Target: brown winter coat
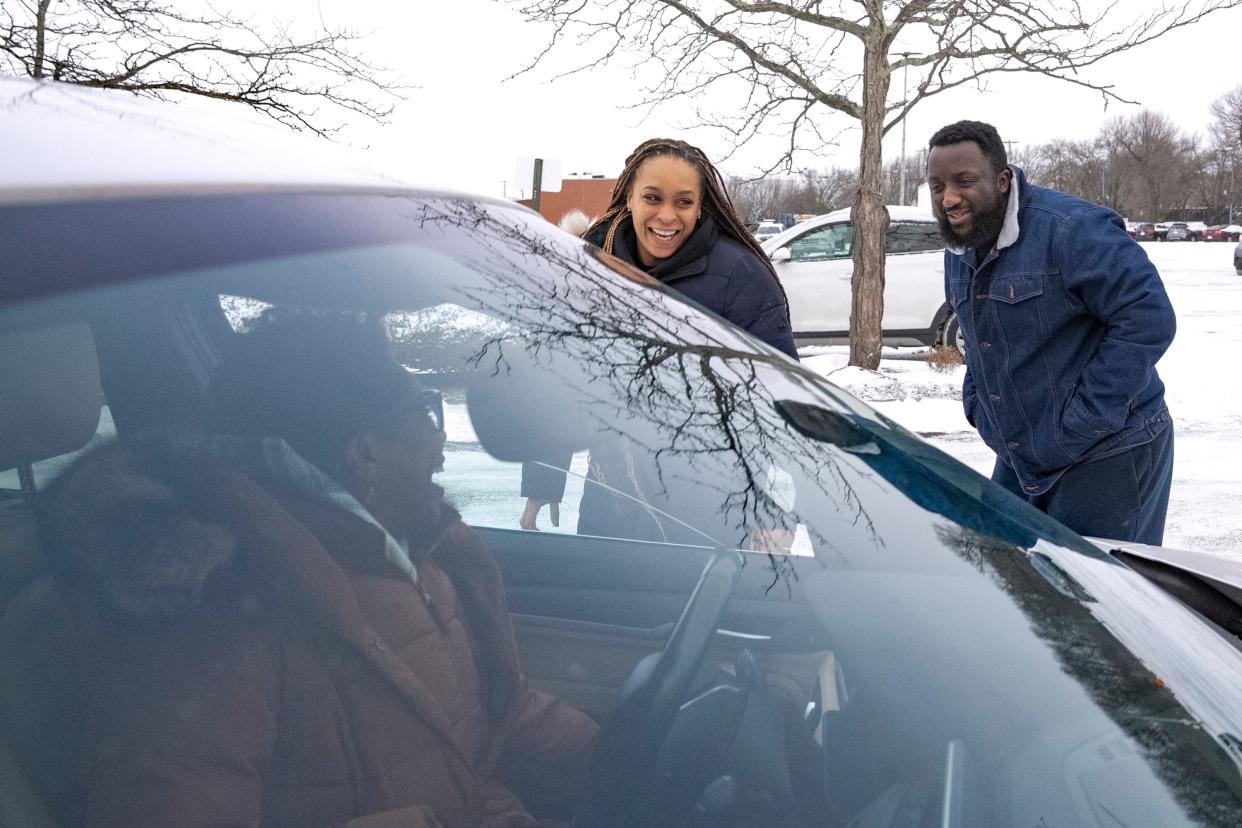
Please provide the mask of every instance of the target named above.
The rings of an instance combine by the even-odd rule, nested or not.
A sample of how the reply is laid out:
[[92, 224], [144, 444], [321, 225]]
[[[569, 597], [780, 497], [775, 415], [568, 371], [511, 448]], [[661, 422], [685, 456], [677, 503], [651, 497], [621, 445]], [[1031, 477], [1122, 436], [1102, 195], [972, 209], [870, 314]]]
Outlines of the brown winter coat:
[[[499, 570], [478, 536], [453, 515], [418, 567], [417, 586], [383, 558], [383, 532], [357, 517], [323, 503], [274, 498], [243, 476], [225, 472], [212, 487], [236, 537], [236, 552], [209, 576], [200, 602], [172, 616], [119, 622], [106, 608], [93, 628], [84, 754], [87, 823], [105, 825], [197, 825], [520, 826], [534, 823], [517, 797], [493, 779], [501, 757], [518, 756], [581, 772], [597, 728], [587, 716], [529, 688], [520, 672]], [[181, 532], [185, 556], [194, 557], [194, 541]]]

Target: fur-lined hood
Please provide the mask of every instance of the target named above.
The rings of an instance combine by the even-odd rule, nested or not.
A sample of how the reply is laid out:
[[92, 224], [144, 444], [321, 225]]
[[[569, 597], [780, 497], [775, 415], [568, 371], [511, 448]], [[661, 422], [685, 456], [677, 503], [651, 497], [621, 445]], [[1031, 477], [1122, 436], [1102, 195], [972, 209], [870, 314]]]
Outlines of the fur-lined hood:
[[[367, 533], [376, 566], [394, 565], [407, 577], [415, 571], [396, 543], [352, 497], [280, 441], [237, 440], [160, 433], [94, 447], [77, 460], [43, 494], [39, 517], [51, 563], [61, 580], [108, 613], [142, 619], [170, 618], [186, 613], [232, 581], [250, 569], [247, 552], [256, 544], [250, 517], [228, 504], [241, 478], [252, 492], [256, 483], [285, 504], [301, 501], [314, 504], [313, 510], [345, 516]], [[460, 517], [445, 505], [442, 527], [446, 528]]]
[[201, 602], [209, 579], [236, 559], [240, 537], [225, 515], [216, 485], [226, 470], [217, 464], [189, 461], [179, 462], [153, 445], [130, 445], [114, 442], [91, 449], [66, 470], [44, 494], [39, 515], [52, 567], [66, 583], [99, 602], [104, 608], [139, 618], [165, 618], [180, 614]]

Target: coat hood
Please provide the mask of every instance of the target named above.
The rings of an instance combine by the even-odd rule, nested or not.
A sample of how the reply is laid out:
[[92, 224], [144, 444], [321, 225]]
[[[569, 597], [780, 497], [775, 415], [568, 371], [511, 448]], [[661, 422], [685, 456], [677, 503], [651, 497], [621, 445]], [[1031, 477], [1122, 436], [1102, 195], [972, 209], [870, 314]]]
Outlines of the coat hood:
[[52, 567], [62, 579], [106, 610], [142, 619], [168, 618], [185, 612], [202, 601], [209, 581], [238, 556], [239, 536], [223, 508], [218, 485], [226, 471], [217, 464], [176, 463], [167, 455], [148, 446], [117, 443], [104, 444], [83, 454], [45, 493], [40, 510], [40, 522]]
[[[63, 580], [108, 613], [141, 619], [170, 618], [187, 612], [203, 602], [239, 570], [251, 568], [246, 552], [262, 543], [253, 513], [235, 508], [239, 492], [274, 500], [268, 508], [291, 508], [304, 515], [323, 511], [361, 527], [357, 534], [367, 539], [364, 550], [350, 550], [354, 558], [374, 557], [370, 565], [390, 572], [395, 577], [415, 577], [416, 573], [403, 549], [354, 499], [280, 441], [249, 440], [241, 447], [236, 439], [160, 434], [101, 445], [85, 453], [44, 493], [39, 518], [53, 568]], [[444, 504], [438, 537], [460, 520], [456, 512]]]

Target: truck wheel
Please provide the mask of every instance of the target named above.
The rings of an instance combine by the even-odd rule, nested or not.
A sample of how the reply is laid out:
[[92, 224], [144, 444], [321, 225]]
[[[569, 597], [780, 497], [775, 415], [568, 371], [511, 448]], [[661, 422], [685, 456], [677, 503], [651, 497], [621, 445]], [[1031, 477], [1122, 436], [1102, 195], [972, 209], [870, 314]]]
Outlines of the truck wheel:
[[959, 355], [964, 357], [965, 345], [955, 313], [950, 310], [941, 328], [941, 332], [937, 345], [944, 347], [949, 347], [955, 350]]

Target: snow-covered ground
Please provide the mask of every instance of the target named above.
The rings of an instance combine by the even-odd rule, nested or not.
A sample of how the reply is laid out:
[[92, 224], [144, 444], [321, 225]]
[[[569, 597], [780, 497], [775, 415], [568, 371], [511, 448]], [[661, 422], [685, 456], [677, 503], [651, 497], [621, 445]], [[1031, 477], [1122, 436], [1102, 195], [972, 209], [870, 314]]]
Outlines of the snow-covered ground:
[[[1202, 551], [1242, 560], [1242, 368], [1242, 277], [1235, 274], [1232, 262], [1234, 244], [1204, 243], [1143, 243], [1151, 258], [1159, 268], [1178, 317], [1178, 335], [1158, 367], [1176, 428], [1174, 477], [1165, 536], [1165, 546]], [[879, 376], [847, 366], [848, 348], [803, 348], [803, 362], [911, 430], [921, 434], [948, 453], [988, 476], [995, 457], [964, 420], [960, 402], [961, 367], [944, 374], [929, 367], [918, 349], [886, 349]]]

